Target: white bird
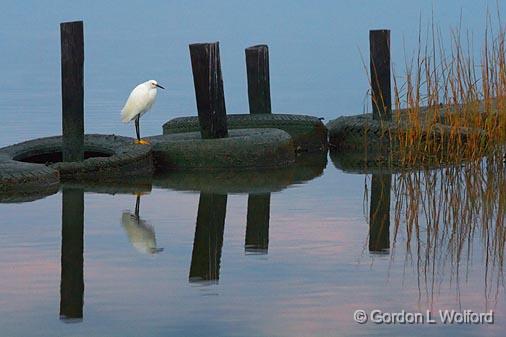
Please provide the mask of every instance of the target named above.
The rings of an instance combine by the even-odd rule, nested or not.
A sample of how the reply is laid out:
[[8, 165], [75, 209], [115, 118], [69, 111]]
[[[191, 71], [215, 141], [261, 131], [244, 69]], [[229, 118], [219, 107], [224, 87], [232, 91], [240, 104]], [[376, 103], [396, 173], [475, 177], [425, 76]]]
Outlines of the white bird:
[[140, 132], [139, 121], [141, 116], [150, 110], [155, 101], [157, 93], [157, 88], [165, 89], [154, 80], [150, 80], [136, 86], [130, 94], [124, 106], [121, 111], [121, 116], [122, 122], [127, 123], [135, 119], [136, 135], [137, 137], [136, 144], [149, 144], [149, 142], [140, 138]]

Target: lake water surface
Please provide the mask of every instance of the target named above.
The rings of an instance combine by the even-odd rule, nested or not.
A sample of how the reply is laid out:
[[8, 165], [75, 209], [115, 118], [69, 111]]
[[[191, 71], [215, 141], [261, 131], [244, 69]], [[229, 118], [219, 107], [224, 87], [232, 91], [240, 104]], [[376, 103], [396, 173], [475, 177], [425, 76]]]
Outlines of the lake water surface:
[[[367, 336], [452, 336], [502, 336], [506, 327], [506, 305], [503, 280], [504, 231], [504, 203], [491, 201], [488, 194], [472, 194], [467, 172], [431, 171], [408, 177], [402, 174], [359, 174], [344, 172], [335, 157], [302, 162], [290, 170], [208, 175], [174, 173], [135, 185], [106, 186], [64, 185], [59, 193], [31, 202], [0, 204], [0, 336]], [[367, 80], [360, 54], [368, 55], [368, 29], [392, 28], [392, 62], [402, 67], [404, 56], [415, 48], [420, 15], [424, 24], [430, 21], [432, 11], [444, 34], [458, 23], [476, 34], [477, 47], [484, 28], [487, 6], [495, 14], [496, 1], [420, 1], [415, 4], [406, 1], [250, 2], [223, 1], [185, 2], [48, 2], [29, 1], [6, 4], [0, 13], [0, 117], [0, 146], [60, 132], [59, 22], [80, 19], [85, 21], [86, 132], [134, 136], [134, 127], [120, 124], [119, 111], [133, 85], [153, 77], [167, 88], [141, 123], [143, 134], [159, 134], [163, 123], [172, 117], [196, 114], [188, 43], [219, 40], [228, 113], [248, 112], [244, 48], [257, 43], [270, 44], [272, 110], [279, 112], [311, 114], [328, 120], [342, 115], [362, 112], [367, 101]], [[494, 312], [495, 324], [357, 324], [352, 317], [356, 310], [392, 312], [431, 312], [437, 320], [439, 310]], [[469, 195], [482, 204], [471, 213], [452, 211], [451, 216], [435, 221], [434, 214], [448, 210], [429, 181], [445, 182], [453, 173], [452, 188], [458, 185], [464, 205]], [[369, 227], [370, 206], [381, 208], [387, 194], [390, 199], [388, 232]], [[396, 217], [396, 207], [404, 200], [419, 200], [408, 186], [418, 186], [421, 206], [414, 217]], [[504, 173], [493, 181], [500, 196], [505, 196]]]

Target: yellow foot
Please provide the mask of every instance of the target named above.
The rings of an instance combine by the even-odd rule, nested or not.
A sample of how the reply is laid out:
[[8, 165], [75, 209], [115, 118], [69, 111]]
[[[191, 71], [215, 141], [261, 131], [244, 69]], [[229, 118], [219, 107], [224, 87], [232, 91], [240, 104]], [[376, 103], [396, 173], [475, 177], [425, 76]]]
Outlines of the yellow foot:
[[135, 140], [134, 144], [135, 143], [136, 144], [147, 145], [151, 143], [147, 140], [142, 139], [140, 140]]

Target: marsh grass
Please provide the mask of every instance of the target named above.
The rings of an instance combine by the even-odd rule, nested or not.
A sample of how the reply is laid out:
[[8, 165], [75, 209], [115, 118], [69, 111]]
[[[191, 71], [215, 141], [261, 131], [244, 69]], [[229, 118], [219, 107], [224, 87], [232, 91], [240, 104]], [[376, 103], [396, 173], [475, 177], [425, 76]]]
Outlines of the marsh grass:
[[403, 73], [399, 75], [393, 67], [393, 82], [392, 115], [393, 123], [385, 123], [385, 137], [396, 165], [408, 167], [427, 164], [457, 163], [466, 160], [478, 160], [485, 155], [497, 150], [497, 146], [504, 143], [506, 139], [506, 85], [505, 30], [501, 25], [498, 13], [499, 30], [495, 31], [491, 28], [490, 17], [487, 21], [480, 56], [475, 57], [472, 34], [467, 31], [464, 35], [461, 28], [453, 29], [448, 43], [444, 43], [440, 30], [433, 22], [423, 35], [420, 24], [417, 49], [411, 58], [406, 58]]
[[[387, 186], [390, 205], [385, 211], [393, 212], [390, 230], [390, 252], [395, 252], [400, 241], [404, 245], [406, 265], [413, 265], [417, 272], [420, 295], [424, 292], [431, 305], [446, 277], [458, 288], [462, 279], [466, 280], [471, 266], [479, 253], [484, 271], [484, 292], [486, 300], [496, 299], [504, 284], [503, 272], [506, 235], [506, 167], [504, 155], [506, 148], [506, 32], [497, 13], [498, 30], [492, 29], [492, 18], [488, 17], [480, 53], [475, 53], [471, 34], [459, 28], [452, 30], [449, 45], [444, 43], [440, 29], [433, 23], [423, 33], [419, 28], [418, 47], [411, 59], [406, 59], [404, 73], [399, 76], [393, 71], [392, 122], [384, 122], [390, 163], [395, 163], [396, 173], [392, 175], [392, 186]], [[370, 226], [376, 222], [371, 216], [377, 212], [367, 212]], [[369, 201], [366, 177], [365, 200]], [[371, 200], [370, 205], [379, 204]]]
[[492, 19], [488, 16], [480, 54], [475, 58], [471, 34], [459, 28], [452, 30], [449, 49], [445, 48], [439, 29], [433, 24], [427, 29], [425, 43], [419, 33], [419, 47], [414, 58], [407, 63], [402, 86], [399, 78], [394, 75], [394, 132], [392, 136], [397, 141], [398, 155], [401, 165], [410, 166], [426, 163], [439, 164], [439, 168], [398, 174], [393, 182], [394, 244], [400, 231], [404, 231], [407, 251], [416, 250], [419, 280], [426, 285], [426, 290], [434, 289], [434, 278], [443, 272], [443, 266], [448, 266], [457, 284], [464, 265], [468, 266], [473, 255], [473, 244], [479, 239], [485, 271], [485, 294], [496, 293], [502, 281], [505, 241], [506, 181], [504, 159], [506, 132], [506, 69], [505, 30], [497, 13], [498, 30], [492, 29]]

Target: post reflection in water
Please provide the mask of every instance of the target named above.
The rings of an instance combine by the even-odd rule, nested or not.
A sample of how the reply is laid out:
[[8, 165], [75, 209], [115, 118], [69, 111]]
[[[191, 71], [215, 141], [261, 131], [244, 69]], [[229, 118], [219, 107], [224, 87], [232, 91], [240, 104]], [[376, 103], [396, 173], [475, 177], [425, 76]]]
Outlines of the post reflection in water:
[[390, 240], [389, 236], [390, 232], [390, 203], [392, 174], [372, 174], [371, 191], [370, 213], [369, 220], [369, 251], [377, 253], [388, 253], [390, 246]]
[[126, 232], [131, 243], [134, 248], [141, 253], [150, 254], [155, 254], [164, 250], [161, 248], [157, 248], [155, 232], [153, 227], [140, 218], [139, 212], [141, 195], [137, 194], [134, 214], [129, 211], [123, 211], [121, 221], [123, 227]]
[[225, 221], [227, 200], [227, 194], [221, 194], [202, 192], [200, 194], [197, 218], [192, 255], [189, 277], [189, 282], [208, 281], [217, 281], [219, 278], [220, 263]]
[[269, 236], [270, 202], [271, 193], [264, 193], [252, 194], [254, 193], [248, 195], [247, 223], [245, 241], [245, 252], [250, 253], [267, 254], [268, 250]]
[[84, 227], [84, 193], [83, 189], [73, 188], [64, 188], [62, 192], [62, 234], [61, 257], [61, 273], [60, 296], [60, 319], [67, 321], [81, 321], [83, 316], [83, 301], [84, 289], [83, 266], [83, 251], [84, 245], [83, 241]]

